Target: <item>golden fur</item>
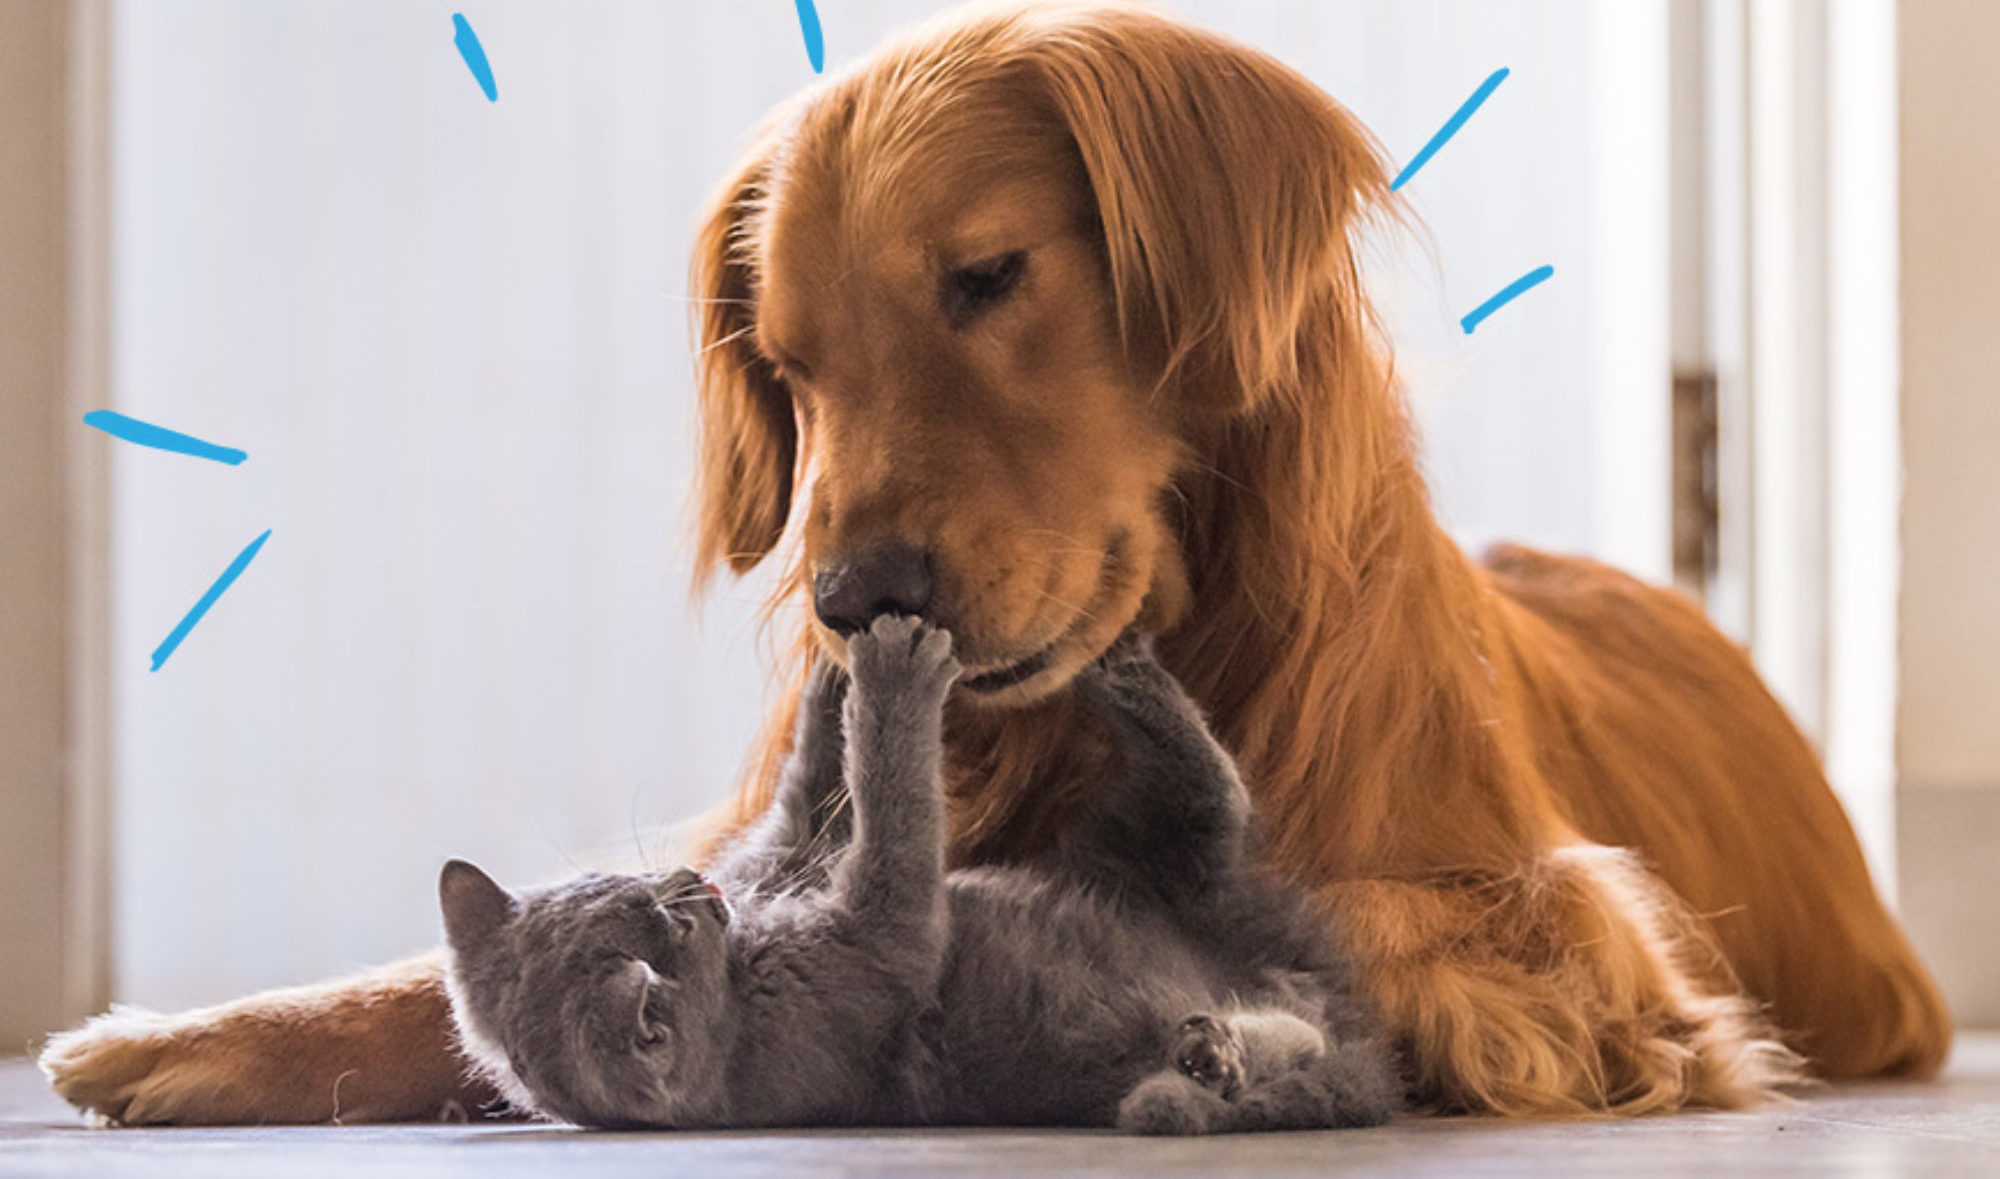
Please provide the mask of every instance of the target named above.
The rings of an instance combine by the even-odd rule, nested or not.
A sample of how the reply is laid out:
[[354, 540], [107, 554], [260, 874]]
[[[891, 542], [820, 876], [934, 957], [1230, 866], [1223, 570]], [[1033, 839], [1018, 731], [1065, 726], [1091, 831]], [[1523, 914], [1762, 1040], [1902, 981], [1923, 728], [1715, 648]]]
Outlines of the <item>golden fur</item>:
[[[1040, 671], [990, 693], [961, 692], [949, 716], [958, 859], [1001, 859], [1043, 842], [1091, 787], [1106, 752], [1063, 691], [1070, 676], [1130, 624], [1161, 632], [1161, 656], [1206, 707], [1256, 795], [1276, 860], [1336, 920], [1360, 959], [1360, 980], [1405, 1039], [1422, 1101], [1436, 1108], [1521, 1114], [1745, 1106], [1802, 1075], [1929, 1074], [1948, 1051], [1950, 1024], [1933, 984], [1874, 893], [1854, 837], [1809, 748], [1737, 649], [1684, 600], [1589, 562], [1505, 549], [1473, 563], [1443, 534], [1430, 512], [1406, 410], [1358, 279], [1352, 239], [1369, 214], [1394, 213], [1378, 154], [1350, 114], [1267, 56], [1136, 7], [1059, 4], [960, 12], [891, 47], [773, 117], [696, 242], [703, 417], [700, 557], [742, 571], [780, 551], [783, 596], [802, 601], [815, 568], [897, 541], [933, 552], [939, 584], [930, 612], [952, 629], [975, 675], [1040, 655]], [[325, 1116], [273, 1081], [350, 1071], [404, 1091], [376, 1098], [382, 1112], [435, 1108], [456, 1092], [435, 1079], [436, 1036], [406, 1030], [444, 1017], [434, 975], [417, 970], [321, 992], [313, 1004], [261, 998], [169, 1022], [220, 1074], [227, 1102], [147, 1081], [186, 1064], [169, 1045], [140, 1072], [152, 1116], [172, 1120]], [[118, 1061], [142, 1038], [113, 1020], [53, 1044], [44, 1066], [72, 1100], [116, 1113]], [[1017, 250], [1028, 260], [1017, 292], [972, 318], [941, 312], [939, 287], [965, 268]], [[789, 698], [775, 713], [723, 833], [763, 808], [788, 729]], [[283, 1069], [248, 1033], [276, 1022], [286, 1029]], [[841, 653], [837, 636], [811, 624], [793, 651]], [[335, 1026], [327, 1009], [375, 1012]]]
[[[745, 568], [779, 543], [795, 489], [805, 512], [788, 584], [883, 535], [926, 545], [969, 582], [1058, 586], [1060, 593], [944, 593], [945, 621], [1016, 658], [1088, 611], [1073, 664], [1141, 612], [1126, 586], [1096, 568], [1107, 536], [1139, 536], [1118, 572], [1142, 577], [1163, 653], [1242, 761], [1286, 871], [1312, 886], [1356, 942], [1368, 986], [1410, 1040], [1423, 1098], [1443, 1107], [1520, 1113], [1750, 1104], [1800, 1072], [1772, 1025], [1827, 1076], [1933, 1070], [1950, 1038], [1938, 995], [1874, 893], [1850, 829], [1806, 745], [1740, 653], [1684, 601], [1593, 564], [1506, 549], [1475, 566], [1441, 533], [1429, 510], [1410, 427], [1356, 274], [1351, 235], [1390, 199], [1373, 145], [1346, 112], [1271, 58], [1138, 9], [1065, 6], [951, 21], [887, 51], [772, 129], [708, 225], [696, 293], [711, 297], [702, 395], [709, 442], [703, 553]], [[1060, 698], [1061, 667], [994, 701], [965, 703], [953, 714], [963, 856], [1003, 857], [1041, 840], [1090, 781], [1094, 751]], [[1097, 252], [1102, 276], [1060, 255], [1047, 287], [973, 343], [940, 337], [905, 304], [870, 289], [922, 289], [879, 259], [1019, 214], [1021, 176], [1037, 189], [1010, 242], [1056, 237], [1055, 215], [1081, 201], [1077, 244]], [[846, 306], [842, 340], [799, 340], [793, 304], [820, 295]], [[1027, 420], [1054, 403], [1066, 452], [984, 408], [990, 401]], [[750, 442], [731, 423], [749, 403], [789, 426]], [[1054, 533], [1066, 544], [1030, 557], [991, 542]], [[760, 810], [783, 728], [737, 815]], [[994, 494], [1010, 470], [1050, 503]], [[788, 379], [770, 358], [806, 354], [811, 380]]]

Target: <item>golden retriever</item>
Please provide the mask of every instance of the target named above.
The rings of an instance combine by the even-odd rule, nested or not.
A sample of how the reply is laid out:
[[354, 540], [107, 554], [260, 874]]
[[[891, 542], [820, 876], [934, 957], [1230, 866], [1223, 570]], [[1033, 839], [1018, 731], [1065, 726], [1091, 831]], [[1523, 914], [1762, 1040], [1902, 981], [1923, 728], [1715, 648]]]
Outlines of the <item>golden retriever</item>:
[[[1405, 1041], [1418, 1099], [1437, 1109], [1525, 1114], [1744, 1106], [1797, 1077], [1931, 1073], [1949, 1049], [1950, 1022], [1932, 982], [1875, 894], [1852, 832], [1809, 747], [1738, 651], [1689, 603], [1598, 565], [1510, 548], [1469, 561], [1432, 518], [1408, 416], [1357, 274], [1353, 238], [1370, 212], [1393, 211], [1380, 156], [1351, 114], [1266, 55], [1136, 6], [1052, 4], [963, 11], [914, 34], [778, 113], [720, 196], [699, 238], [702, 565], [744, 570], [779, 552], [785, 594], [815, 606], [795, 653], [842, 651], [842, 636], [880, 610], [920, 611], [951, 630], [970, 673], [949, 714], [959, 859], [1001, 859], [1046, 841], [1108, 756], [1065, 693], [1069, 678], [1130, 626], [1159, 633], [1162, 656], [1208, 710], [1256, 793], [1277, 864], [1313, 896], [1360, 957], [1360, 980]], [[362, 978], [172, 1018], [112, 1015], [52, 1042], [43, 1063], [65, 1097], [128, 1122], [409, 1118], [475, 1099], [453, 1067], [436, 962], [425, 959]], [[782, 707], [724, 830], [762, 808], [790, 721]]]

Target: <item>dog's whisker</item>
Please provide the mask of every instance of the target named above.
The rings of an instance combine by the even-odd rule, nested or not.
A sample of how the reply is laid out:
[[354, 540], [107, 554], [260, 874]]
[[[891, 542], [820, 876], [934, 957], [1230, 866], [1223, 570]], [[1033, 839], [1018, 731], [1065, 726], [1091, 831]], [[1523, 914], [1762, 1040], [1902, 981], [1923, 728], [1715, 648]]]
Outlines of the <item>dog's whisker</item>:
[[1036, 591], [1041, 598], [1072, 612], [1075, 616], [1091, 622], [1098, 621], [1097, 617], [1088, 607], [1088, 603], [1080, 605], [1052, 592], [1045, 589], [1041, 589]]
[[1052, 546], [1051, 551], [1074, 555], [1081, 555], [1085, 554], [1102, 556], [1104, 551], [1101, 546], [1089, 545], [1069, 534], [1051, 529], [1025, 529], [1022, 534], [1027, 536], [1048, 537], [1063, 542], [1062, 546]]
[[706, 343], [699, 351], [698, 355], [705, 356], [712, 352], [725, 347], [755, 333], [757, 325], [751, 324]]
[[752, 307], [756, 306], [756, 301], [750, 299], [696, 296], [673, 292], [658, 292], [656, 297], [678, 301], [697, 306], [731, 306]]

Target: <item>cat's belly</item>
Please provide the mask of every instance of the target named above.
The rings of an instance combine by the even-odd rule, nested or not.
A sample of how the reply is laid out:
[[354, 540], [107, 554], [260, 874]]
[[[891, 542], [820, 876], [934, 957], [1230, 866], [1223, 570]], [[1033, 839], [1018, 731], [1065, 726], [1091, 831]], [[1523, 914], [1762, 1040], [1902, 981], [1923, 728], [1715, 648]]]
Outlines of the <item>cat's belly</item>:
[[1120, 1101], [1138, 1080], [1166, 1066], [1172, 1033], [1186, 1016], [1213, 1008], [1216, 999], [1207, 966], [1184, 937], [1156, 916], [1071, 888], [1056, 887], [1012, 871], [956, 873], [951, 886], [953, 936], [940, 989], [940, 1005], [923, 1032], [924, 1049], [937, 1065], [933, 1092], [921, 1096], [942, 1106], [925, 1119], [988, 1124], [1109, 1124]]

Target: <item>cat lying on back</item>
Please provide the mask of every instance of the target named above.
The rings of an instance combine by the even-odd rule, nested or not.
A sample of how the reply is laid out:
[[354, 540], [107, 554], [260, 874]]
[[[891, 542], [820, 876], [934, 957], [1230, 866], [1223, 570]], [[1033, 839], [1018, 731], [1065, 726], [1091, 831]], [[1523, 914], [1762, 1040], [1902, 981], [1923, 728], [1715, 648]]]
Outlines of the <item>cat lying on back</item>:
[[467, 862], [448, 863], [440, 880], [455, 1014], [467, 1050], [515, 1105], [581, 1124], [610, 1127], [728, 1127], [875, 1124], [1113, 1125], [1150, 1134], [1324, 1128], [1382, 1123], [1399, 1107], [1400, 1091], [1385, 1051], [1347, 987], [1346, 970], [1294, 899], [1245, 864], [1247, 793], [1195, 707], [1140, 640], [1125, 640], [1077, 681], [1078, 692], [1116, 736], [1124, 767], [1071, 832], [1032, 863], [946, 872], [942, 707], [958, 669], [947, 634], [912, 619], [884, 617], [849, 641], [850, 673], [822, 663], [804, 697], [793, 754], [772, 809], [705, 877], [689, 869], [636, 877], [596, 876], [515, 898]]

